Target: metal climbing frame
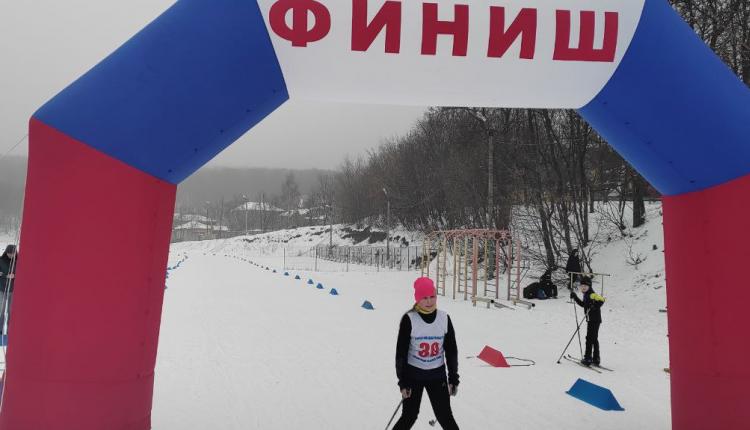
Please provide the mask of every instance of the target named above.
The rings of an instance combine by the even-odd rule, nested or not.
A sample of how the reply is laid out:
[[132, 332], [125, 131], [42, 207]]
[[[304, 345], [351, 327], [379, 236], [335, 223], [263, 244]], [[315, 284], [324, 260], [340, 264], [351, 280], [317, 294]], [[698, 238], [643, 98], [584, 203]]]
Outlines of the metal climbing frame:
[[528, 268], [522, 257], [520, 241], [514, 238], [509, 230], [470, 229], [462, 230], [435, 231], [427, 236], [423, 244], [421, 267], [422, 276], [434, 278], [438, 295], [446, 296], [450, 285], [453, 300], [462, 295], [464, 300], [471, 300], [476, 304], [477, 299], [500, 299], [503, 288], [503, 298], [515, 303], [521, 301], [521, 281]]

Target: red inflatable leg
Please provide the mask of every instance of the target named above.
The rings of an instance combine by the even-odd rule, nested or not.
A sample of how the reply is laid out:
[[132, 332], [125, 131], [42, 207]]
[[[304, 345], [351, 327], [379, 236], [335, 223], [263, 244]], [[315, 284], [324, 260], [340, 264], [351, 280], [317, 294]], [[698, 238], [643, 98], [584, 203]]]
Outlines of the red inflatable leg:
[[750, 263], [750, 177], [745, 177], [704, 191], [664, 198], [664, 226], [666, 259], [673, 430], [699, 430], [712, 429], [729, 430], [750, 428], [750, 408], [748, 404], [750, 381], [750, 336], [746, 333], [750, 326], [750, 284], [748, 280]]
[[22, 234], [10, 327], [5, 386], [0, 414], [0, 429], [68, 429], [85, 430], [118, 429], [149, 430], [155, 363], [176, 186], [136, 170], [58, 132], [33, 119], [30, 126], [30, 149]]

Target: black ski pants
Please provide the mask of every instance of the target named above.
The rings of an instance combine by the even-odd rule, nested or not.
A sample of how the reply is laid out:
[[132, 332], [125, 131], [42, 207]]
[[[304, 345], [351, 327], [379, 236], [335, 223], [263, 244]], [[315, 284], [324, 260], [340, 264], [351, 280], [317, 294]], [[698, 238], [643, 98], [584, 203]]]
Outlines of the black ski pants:
[[598, 336], [600, 326], [602, 322], [597, 322], [589, 321], [587, 325], [586, 344], [586, 348], [584, 358], [586, 359], [593, 360], [593, 362], [600, 363], [600, 354]]
[[395, 430], [406, 430], [411, 429], [417, 419], [419, 412], [422, 398], [423, 388], [426, 389], [429, 398], [436, 418], [438, 422], [444, 430], [458, 430], [459, 428], [452, 414], [450, 403], [450, 396], [446, 379], [433, 381], [417, 382], [411, 384], [411, 396], [404, 400], [401, 417], [392, 429]]

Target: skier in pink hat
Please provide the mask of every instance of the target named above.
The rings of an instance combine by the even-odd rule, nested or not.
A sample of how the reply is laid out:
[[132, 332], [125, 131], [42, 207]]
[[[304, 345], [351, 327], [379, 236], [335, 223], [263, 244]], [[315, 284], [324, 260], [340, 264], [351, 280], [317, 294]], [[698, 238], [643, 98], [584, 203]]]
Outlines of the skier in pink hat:
[[458, 354], [454, 329], [450, 318], [445, 311], [438, 310], [436, 304], [437, 300], [435, 287], [431, 278], [421, 277], [414, 282], [414, 306], [401, 318], [396, 349], [396, 371], [403, 402], [402, 415], [392, 430], [403, 430], [412, 428], [418, 417], [423, 391], [427, 391], [436, 418], [444, 430], [455, 430], [459, 428], [453, 416], [450, 404], [450, 396], [456, 396], [459, 382], [458, 367]]

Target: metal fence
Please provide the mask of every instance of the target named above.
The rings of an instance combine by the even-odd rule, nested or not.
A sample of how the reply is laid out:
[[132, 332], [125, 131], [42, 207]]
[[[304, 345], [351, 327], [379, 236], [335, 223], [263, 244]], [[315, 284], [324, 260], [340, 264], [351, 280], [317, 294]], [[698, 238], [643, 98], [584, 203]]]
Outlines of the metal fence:
[[346, 272], [351, 265], [374, 267], [377, 269], [390, 270], [417, 270], [421, 264], [422, 255], [420, 246], [400, 247], [342, 246], [319, 246], [312, 249], [317, 260], [323, 260], [346, 266]]
[[267, 266], [287, 270], [315, 271], [324, 272], [365, 272], [418, 270], [421, 264], [421, 246], [399, 247], [337, 246], [295, 247], [282, 244], [266, 244], [261, 248], [243, 251], [243, 254]]

